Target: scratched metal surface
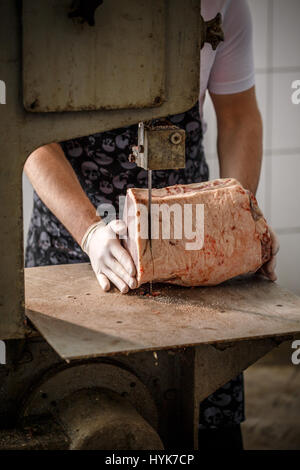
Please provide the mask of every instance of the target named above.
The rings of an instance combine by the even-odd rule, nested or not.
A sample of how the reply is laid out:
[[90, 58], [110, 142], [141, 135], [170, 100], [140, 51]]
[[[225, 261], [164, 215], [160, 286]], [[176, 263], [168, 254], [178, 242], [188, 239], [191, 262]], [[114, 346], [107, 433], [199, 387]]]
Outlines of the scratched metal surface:
[[60, 356], [66, 359], [83, 358], [146, 350], [155, 350], [177, 347], [288, 335], [300, 333], [300, 298], [282, 289], [276, 284], [254, 276], [250, 276], [228, 282], [216, 287], [200, 288], [184, 288], [165, 285], [154, 285], [153, 292], [160, 292], [156, 297], [150, 298], [142, 294], [143, 288], [126, 295], [122, 295], [116, 291], [103, 294], [89, 264], [67, 265], [43, 267], [25, 269], [25, 283], [26, 315]]
[[[32, 112], [25, 112], [20, 93], [26, 73], [23, 69], [24, 63], [22, 56], [23, 35], [25, 31], [21, 26], [22, 7], [26, 2], [0, 0], [0, 61], [1, 79], [7, 84], [7, 96], [6, 105], [0, 105], [1, 132], [5, 139], [1, 138], [0, 173], [0, 227], [0, 256], [1, 260], [0, 275], [0, 340], [25, 337], [23, 263], [22, 190], [21, 186], [23, 165], [29, 154], [39, 146], [52, 142], [57, 142], [125, 126], [158, 117], [180, 113], [192, 107], [199, 97], [200, 25], [200, 0], [166, 0], [167, 28], [165, 58], [165, 70], [166, 74], [165, 95], [168, 99], [159, 106], [135, 109], [87, 111], [81, 112], [51, 112], [41, 114], [38, 110], [39, 96], [34, 94], [35, 85], [31, 87], [32, 97], [22, 97]], [[59, 15], [67, 14], [63, 9], [66, 2], [57, 1]], [[120, 55], [124, 57], [125, 41], [119, 47]], [[53, 73], [47, 78], [55, 84], [57, 74]], [[134, 30], [137, 42], [144, 32]], [[60, 96], [58, 86], [54, 86], [54, 92]], [[110, 8], [110, 1], [104, 3], [104, 8]], [[58, 66], [52, 58], [53, 71]], [[78, 68], [80, 78], [84, 75], [84, 71]], [[149, 2], [142, 2], [147, 10]], [[35, 63], [36, 71], [39, 72], [39, 64]], [[46, 5], [50, 2], [33, 2]], [[145, 82], [144, 87], [149, 89], [149, 83]], [[37, 87], [41, 89], [42, 84], [36, 83]], [[41, 49], [46, 56], [48, 50]], [[60, 43], [57, 50], [64, 46]], [[35, 30], [32, 22], [31, 31]], [[36, 29], [37, 36], [41, 29]], [[41, 44], [39, 37], [36, 43]], [[120, 85], [124, 82], [121, 76]], [[67, 62], [64, 66], [69, 69]]]
[[94, 26], [76, 23], [67, 16], [70, 6], [70, 0], [48, 0], [41, 9], [41, 3], [34, 0], [24, 0], [23, 5], [23, 50], [24, 72], [24, 100], [26, 109], [39, 112], [108, 109], [140, 108], [159, 105], [164, 101], [165, 77], [165, 39], [166, 33], [165, 2], [161, 0], [153, 0], [149, 2], [145, 0], [112, 0], [105, 2], [96, 10]]
[[[33, 0], [24, 0], [22, 20], [23, 28], [23, 91], [25, 108], [31, 112], [45, 112], [138, 109], [166, 106], [163, 112], [158, 114], [164, 116], [170, 114], [169, 107], [172, 77], [176, 78], [177, 86], [174, 98], [180, 108], [186, 106], [186, 95], [192, 93], [196, 102], [196, 98], [192, 90], [198, 89], [199, 75], [199, 67], [195, 75], [193, 59], [198, 63], [197, 32], [200, 38], [199, 23], [199, 1], [189, 0], [185, 2], [158, 0], [111, 0], [100, 5], [95, 12], [95, 25], [78, 24], [69, 18], [70, 0], [49, 0], [45, 2], [37, 2]], [[177, 29], [184, 16], [189, 28]]]

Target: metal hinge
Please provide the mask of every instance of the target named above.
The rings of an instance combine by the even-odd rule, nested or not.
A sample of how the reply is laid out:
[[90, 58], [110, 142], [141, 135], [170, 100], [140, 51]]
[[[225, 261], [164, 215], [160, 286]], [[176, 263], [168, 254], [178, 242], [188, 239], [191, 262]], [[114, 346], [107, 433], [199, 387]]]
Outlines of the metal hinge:
[[217, 13], [217, 15], [212, 19], [206, 22], [201, 15], [201, 50], [206, 42], [211, 44], [213, 50], [216, 50], [220, 42], [224, 41], [224, 33], [222, 29], [222, 17], [221, 13]]

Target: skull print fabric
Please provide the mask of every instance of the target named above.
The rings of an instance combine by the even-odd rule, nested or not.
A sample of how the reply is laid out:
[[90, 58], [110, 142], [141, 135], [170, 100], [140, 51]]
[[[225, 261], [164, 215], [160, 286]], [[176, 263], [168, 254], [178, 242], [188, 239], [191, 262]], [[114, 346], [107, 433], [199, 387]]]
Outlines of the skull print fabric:
[[[115, 212], [111, 214], [99, 214], [114, 218], [123, 209], [119, 206], [120, 196], [125, 196], [127, 189], [133, 187], [147, 187], [147, 171], [128, 161], [132, 145], [137, 145], [137, 125], [67, 141], [61, 143], [62, 148], [68, 160], [76, 173], [82, 187], [95, 208], [113, 205]], [[36, 193], [34, 194], [33, 210], [28, 234], [25, 261], [25, 267], [88, 262], [88, 258], [66, 229], [43, 203]], [[198, 103], [192, 109], [185, 113], [169, 117], [170, 121], [186, 131], [186, 168], [179, 170], [152, 171], [152, 186], [158, 188], [180, 184], [185, 184], [204, 181], [208, 180], [209, 175], [202, 145], [202, 128]], [[215, 393], [201, 404], [200, 427], [212, 427], [223, 426], [240, 423], [244, 419], [243, 408], [243, 396], [242, 375], [235, 380], [231, 382]]]
[[241, 373], [236, 379], [232, 380], [212, 394], [200, 404], [200, 412], [199, 429], [216, 428], [240, 424], [244, 419], [244, 397], [243, 376]]

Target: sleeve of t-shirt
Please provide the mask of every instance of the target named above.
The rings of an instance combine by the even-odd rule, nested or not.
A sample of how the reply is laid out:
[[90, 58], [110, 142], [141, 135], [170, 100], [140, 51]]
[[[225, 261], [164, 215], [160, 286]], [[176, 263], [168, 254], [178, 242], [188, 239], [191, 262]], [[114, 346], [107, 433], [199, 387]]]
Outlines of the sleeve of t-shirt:
[[252, 24], [250, 11], [246, 0], [230, 0], [223, 16], [223, 21], [224, 41], [218, 46], [213, 66], [211, 70], [208, 85], [209, 91], [216, 94], [228, 94], [242, 92], [254, 86], [255, 81], [252, 36]]

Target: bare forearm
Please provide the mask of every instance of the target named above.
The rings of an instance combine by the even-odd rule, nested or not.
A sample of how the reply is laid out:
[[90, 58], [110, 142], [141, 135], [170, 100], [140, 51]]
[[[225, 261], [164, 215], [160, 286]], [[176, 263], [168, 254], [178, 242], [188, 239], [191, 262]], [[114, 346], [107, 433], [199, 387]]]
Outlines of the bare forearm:
[[243, 185], [254, 193], [256, 192], [260, 174], [262, 155], [262, 122], [256, 99], [255, 86], [243, 92], [227, 95], [219, 95], [211, 93], [211, 97], [216, 111], [218, 130], [218, 154], [220, 166], [220, 177], [233, 177], [239, 180]]
[[34, 151], [28, 158], [24, 167], [25, 172], [37, 193], [46, 205], [68, 230], [79, 244], [84, 234], [89, 226], [100, 219], [96, 214], [95, 209], [84, 192], [78, 180], [74, 171], [65, 156], [61, 148], [58, 144], [54, 143], [42, 147]]
[[249, 189], [255, 194], [258, 185], [262, 158], [262, 127], [259, 113], [254, 120], [244, 119], [240, 122], [229, 124], [225, 124], [219, 127], [218, 136], [218, 154], [220, 166], [220, 174], [221, 178], [232, 177], [240, 181], [245, 188]]

